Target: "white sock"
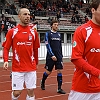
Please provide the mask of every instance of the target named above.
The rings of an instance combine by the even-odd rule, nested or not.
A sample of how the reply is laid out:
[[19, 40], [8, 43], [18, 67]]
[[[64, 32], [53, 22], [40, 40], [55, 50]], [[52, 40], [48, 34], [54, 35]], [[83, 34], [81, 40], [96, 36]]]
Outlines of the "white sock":
[[18, 100], [19, 96], [17, 97], [16, 98], [13, 94], [13, 91], [11, 95], [12, 95], [12, 100]]
[[30, 98], [27, 94], [26, 100], [35, 100], [35, 96], [31, 97]]

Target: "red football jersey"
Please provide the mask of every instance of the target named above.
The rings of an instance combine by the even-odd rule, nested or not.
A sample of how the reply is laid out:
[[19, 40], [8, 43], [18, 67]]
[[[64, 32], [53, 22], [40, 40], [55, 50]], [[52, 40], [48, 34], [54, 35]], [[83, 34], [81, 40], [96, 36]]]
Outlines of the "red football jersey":
[[[100, 92], [100, 80], [99, 80], [97, 72], [96, 71], [100, 72], [100, 26], [99, 26], [95, 24], [90, 20], [91, 21], [89, 21], [85, 24], [84, 24], [76, 29], [75, 34], [74, 32], [73, 42], [72, 53], [71, 60], [78, 59], [82, 59], [92, 66], [91, 68], [88, 67], [84, 65], [85, 67], [86, 68], [82, 68], [82, 66], [78, 67], [80, 66], [75, 66], [75, 70], [72, 82], [72, 90], [74, 90], [80, 92], [91, 93]], [[92, 73], [96, 73], [97, 75], [96, 75]], [[78, 63], [80, 64], [83, 62]], [[96, 70], [92, 69], [95, 68]]]
[[[5, 47], [8, 51], [12, 45], [13, 58], [12, 63], [12, 71], [16, 71], [20, 72], [27, 71], [31, 71], [36, 70], [36, 63], [34, 59], [34, 50], [39, 48], [40, 46], [40, 44], [37, 31], [30, 28], [32, 27], [29, 26], [21, 26], [20, 24], [16, 26], [16, 27], [9, 30], [6, 36], [6, 40], [4, 45], [4, 49]], [[8, 56], [5, 52], [4, 55], [4, 61], [5, 61], [9, 60], [7, 59], [8, 57], [6, 56]]]

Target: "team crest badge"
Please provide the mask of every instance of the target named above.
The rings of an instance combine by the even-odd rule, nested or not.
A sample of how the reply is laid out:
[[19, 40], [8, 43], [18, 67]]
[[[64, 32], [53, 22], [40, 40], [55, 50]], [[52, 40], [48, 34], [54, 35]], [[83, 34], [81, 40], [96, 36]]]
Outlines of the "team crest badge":
[[29, 36], [29, 40], [32, 40], [32, 36], [30, 34]]
[[75, 40], [72, 45], [74, 47], [76, 47], [77, 43]]

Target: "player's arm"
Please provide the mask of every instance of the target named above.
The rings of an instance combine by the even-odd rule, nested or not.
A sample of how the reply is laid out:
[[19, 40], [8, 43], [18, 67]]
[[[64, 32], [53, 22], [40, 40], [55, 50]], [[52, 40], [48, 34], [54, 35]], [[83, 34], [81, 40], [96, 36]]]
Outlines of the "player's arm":
[[38, 47], [37, 49], [33, 49], [34, 53], [34, 58], [36, 62], [36, 65], [38, 65]]
[[83, 71], [88, 73], [89, 74], [93, 75], [97, 77], [99, 77], [100, 71], [100, 70], [91, 65], [86, 61], [84, 55], [85, 45], [86, 35], [85, 37], [86, 34], [85, 33], [88, 33], [86, 32], [85, 31], [86, 30], [82, 30], [85, 32], [83, 32], [84, 34], [82, 34], [82, 31], [78, 30], [80, 29], [77, 29], [74, 34], [73, 41], [72, 54], [71, 58], [71, 62], [75, 65], [76, 69], [80, 69], [83, 70]]
[[3, 69], [7, 70], [8, 68], [8, 56], [9, 50], [6, 50], [8, 49], [4, 47], [3, 50], [3, 56], [4, 62]]
[[50, 33], [46, 32], [45, 37], [45, 42], [47, 50], [49, 53], [51, 57], [55, 62], [57, 59], [52, 51], [52, 49], [50, 45], [50, 39], [49, 34]]
[[38, 65], [38, 49], [40, 46], [40, 42], [37, 31], [35, 31], [35, 40], [33, 46], [34, 57], [36, 62], [36, 65]]
[[3, 68], [7, 70], [8, 68], [8, 64], [9, 54], [9, 50], [12, 44], [12, 30], [9, 30], [11, 31], [7, 31], [9, 32], [7, 33], [5, 41], [3, 47], [3, 55], [4, 63]]
[[62, 47], [62, 38], [60, 36], [61, 42], [60, 40], [61, 48], [61, 52], [63, 58]]
[[88, 72], [86, 73], [93, 75], [97, 77], [99, 77], [100, 73], [100, 70], [91, 65], [82, 58], [78, 58], [80, 59], [73, 59], [71, 60], [74, 65], [78, 67], [76, 68], [78, 68], [84, 71], [84, 72]]

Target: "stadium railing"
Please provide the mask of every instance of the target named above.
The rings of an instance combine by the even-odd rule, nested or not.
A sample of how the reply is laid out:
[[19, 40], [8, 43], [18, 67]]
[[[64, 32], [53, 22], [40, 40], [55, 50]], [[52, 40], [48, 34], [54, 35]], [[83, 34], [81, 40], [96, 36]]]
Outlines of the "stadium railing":
[[[70, 43], [62, 43], [62, 48], [63, 58], [70, 58], [71, 56], [72, 48], [72, 44]], [[39, 51], [38, 49], [39, 55], [38, 54], [39, 60], [44, 60], [46, 58], [46, 54], [47, 50], [45, 44], [46, 43], [41, 43], [40, 46]], [[0, 53], [0, 62], [3, 62], [3, 50], [1, 48]], [[12, 59], [12, 55], [13, 57], [12, 51], [10, 49], [9, 56], [9, 61], [13, 60]]]

